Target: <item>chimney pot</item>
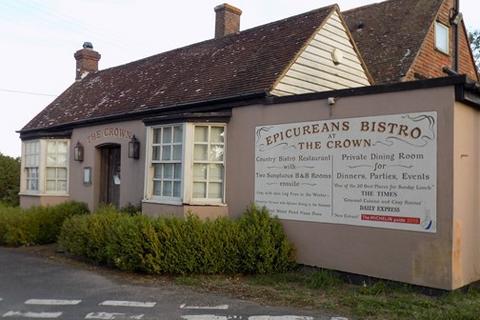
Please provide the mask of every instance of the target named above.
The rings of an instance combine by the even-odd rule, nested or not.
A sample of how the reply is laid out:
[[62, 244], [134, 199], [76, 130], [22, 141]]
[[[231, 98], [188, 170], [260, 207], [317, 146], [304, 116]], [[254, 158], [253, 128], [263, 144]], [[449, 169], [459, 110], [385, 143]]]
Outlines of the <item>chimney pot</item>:
[[75, 52], [74, 57], [76, 61], [76, 80], [81, 80], [85, 75], [89, 73], [98, 71], [98, 62], [102, 56], [98, 52], [93, 50], [93, 46], [91, 42], [86, 42], [83, 44], [83, 48]]
[[93, 44], [90, 42], [84, 42], [83, 47], [83, 48], [88, 49], [93, 49]]
[[215, 32], [215, 39], [220, 38], [225, 36], [229, 34], [236, 33], [240, 31], [240, 18], [242, 11], [238, 8], [226, 3], [214, 7], [216, 13]]

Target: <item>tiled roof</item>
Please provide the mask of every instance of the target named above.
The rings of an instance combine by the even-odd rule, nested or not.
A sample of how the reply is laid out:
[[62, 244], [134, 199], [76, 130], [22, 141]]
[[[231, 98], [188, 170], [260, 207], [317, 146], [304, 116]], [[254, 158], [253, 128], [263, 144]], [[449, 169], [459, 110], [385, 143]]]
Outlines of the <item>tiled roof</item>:
[[277, 78], [289, 64], [313, 33], [336, 6], [329, 6], [217, 39], [213, 39], [163, 53], [130, 63], [90, 74], [80, 81], [74, 83], [24, 127], [21, 132], [38, 129], [45, 129], [64, 124], [116, 115], [139, 112], [154, 108], [162, 108], [183, 104], [192, 103], [269, 91]]
[[386, 83], [399, 81], [407, 72], [412, 64], [443, 1], [439, 0], [392, 0], [356, 8], [342, 13], [362, 56], [370, 72], [376, 83]]

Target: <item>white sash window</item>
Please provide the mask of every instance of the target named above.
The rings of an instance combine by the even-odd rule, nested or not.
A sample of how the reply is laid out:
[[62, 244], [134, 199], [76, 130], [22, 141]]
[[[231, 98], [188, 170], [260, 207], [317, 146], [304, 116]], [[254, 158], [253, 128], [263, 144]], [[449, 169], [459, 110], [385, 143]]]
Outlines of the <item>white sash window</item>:
[[24, 169], [26, 182], [25, 185], [25, 190], [31, 192], [39, 192], [39, 177], [40, 155], [40, 141], [30, 141], [24, 143], [23, 152], [24, 150]]
[[67, 195], [68, 191], [68, 176], [69, 140], [65, 139], [41, 139], [23, 142], [22, 153], [21, 194], [30, 195], [40, 195], [44, 194], [51, 195]]
[[182, 123], [149, 127], [147, 138], [147, 163], [145, 191], [145, 200], [161, 203], [172, 204], [224, 204], [225, 168], [225, 124]]
[[46, 180], [46, 191], [54, 193], [67, 193], [68, 159], [68, 142], [64, 140], [59, 141], [51, 140], [47, 141]]

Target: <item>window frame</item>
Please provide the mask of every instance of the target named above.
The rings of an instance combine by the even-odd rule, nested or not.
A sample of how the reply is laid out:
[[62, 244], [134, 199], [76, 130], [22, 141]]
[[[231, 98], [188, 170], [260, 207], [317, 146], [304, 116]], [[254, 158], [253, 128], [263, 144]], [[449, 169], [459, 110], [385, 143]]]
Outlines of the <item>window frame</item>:
[[[45, 158], [43, 170], [44, 170], [44, 177], [43, 181], [44, 185], [44, 189], [45, 194], [52, 195], [69, 195], [69, 175], [70, 169], [69, 171], [70, 149], [70, 140], [66, 139], [45, 139], [45, 149], [44, 156]], [[66, 162], [65, 166], [59, 166], [58, 163], [55, 165], [49, 165], [48, 160], [49, 153], [48, 150], [48, 145], [53, 142], [56, 144], [61, 143], [66, 143]], [[48, 190], [47, 186], [48, 184], [48, 180], [53, 180], [48, 178], [48, 169], [55, 169], [56, 174], [58, 169], [62, 169], [66, 169], [66, 175], [65, 182], [66, 186], [65, 191], [61, 191], [55, 190], [56, 191]], [[56, 176], [54, 180], [57, 186], [58, 181], [64, 179], [60, 179]], [[56, 154], [58, 157], [58, 148]]]
[[[157, 125], [147, 127], [147, 132], [146, 163], [145, 165], [146, 171], [144, 195], [144, 201], [167, 204], [177, 205], [182, 204], [184, 196], [184, 188], [185, 158], [185, 140], [186, 136], [185, 123], [171, 123], [167, 124]], [[153, 160], [153, 150], [154, 146], [163, 147], [163, 141], [159, 144], [154, 144], [154, 131], [158, 129], [162, 129], [162, 141], [163, 139], [163, 128], [172, 127], [172, 141], [169, 145], [173, 146], [173, 128], [178, 126], [182, 127], [182, 149], [181, 153], [182, 155], [180, 162], [181, 166], [180, 187], [180, 197], [171, 197], [160, 195], [154, 195], [154, 170], [155, 172], [154, 164], [171, 163], [179, 163], [177, 162], [164, 162], [167, 161], [174, 161], [172, 160], [162, 160], [160, 154], [160, 160]], [[162, 182], [162, 179], [158, 180]], [[173, 182], [176, 179], [172, 179]]]
[[[434, 34], [434, 39], [435, 49], [440, 52], [446, 55], [450, 55], [450, 27], [447, 25], [439, 21], [435, 21]], [[438, 29], [441, 28], [446, 32], [447, 39], [446, 40], [446, 50], [445, 50], [439, 46], [438, 37], [439, 34]]]
[[[23, 143], [22, 164], [22, 173], [24, 173], [23, 178], [22, 176], [23, 191], [30, 194], [39, 194], [41, 186], [40, 180], [41, 156], [41, 140], [28, 140]], [[29, 178], [29, 170], [37, 169], [37, 175], [35, 180], [37, 180], [36, 189], [29, 189], [30, 184], [29, 182], [34, 179]], [[28, 149], [27, 145], [32, 145], [37, 143], [38, 147], [38, 153], [27, 154], [27, 149]], [[37, 157], [36, 165], [32, 166], [27, 163], [27, 157], [31, 157], [33, 156]]]
[[[189, 167], [191, 167], [192, 172], [189, 176], [190, 179], [189, 184], [191, 188], [189, 202], [192, 204], [208, 205], [211, 204], [219, 205], [217, 204], [225, 204], [226, 166], [226, 147], [227, 143], [226, 139], [227, 135], [227, 127], [225, 123], [193, 123], [192, 135], [191, 139], [192, 139], [191, 147], [192, 151], [191, 163]], [[207, 179], [205, 180], [206, 186], [206, 198], [194, 198], [193, 191], [193, 185], [195, 181], [193, 174], [193, 168], [196, 163], [207, 164], [207, 166], [211, 164], [222, 164], [223, 166], [222, 194], [222, 198], [208, 198], [208, 185], [210, 182], [208, 175], [208, 168], [207, 171]], [[211, 127], [222, 127], [224, 131], [223, 152], [223, 161], [199, 160], [196, 161], [194, 158], [195, 138], [195, 127], [201, 127], [208, 126], [207, 151], [207, 158], [209, 153], [210, 147], [213, 143], [211, 141]]]
[[[146, 153], [144, 193], [144, 202], [149, 203], [177, 205], [204, 205], [225, 206], [226, 174], [227, 135], [227, 124], [224, 122], [187, 122], [179, 122], [148, 126], [146, 129], [147, 142]], [[194, 134], [195, 126], [223, 127], [224, 131], [223, 152], [223, 170], [222, 193], [222, 198], [217, 199], [205, 198], [193, 198], [193, 190], [194, 138]], [[172, 198], [153, 195], [153, 178], [154, 174], [153, 157], [153, 138], [154, 130], [163, 127], [173, 127], [183, 125], [182, 157], [181, 190], [181, 198]]]
[[[70, 139], [37, 139], [35, 140], [30, 140], [22, 141], [21, 170], [20, 195], [33, 196], [69, 196], [70, 170]], [[47, 165], [47, 158], [48, 154], [47, 149], [48, 142], [53, 140], [56, 142], [67, 142], [66, 166], [61, 168], [66, 168], [66, 191], [47, 191], [46, 185], [47, 183], [47, 168], [52, 167]], [[27, 165], [27, 152], [26, 154], [27, 144], [37, 142], [39, 145], [39, 152], [38, 171], [38, 190], [29, 190], [27, 184], [27, 177], [28, 179], [27, 169], [32, 167]]]

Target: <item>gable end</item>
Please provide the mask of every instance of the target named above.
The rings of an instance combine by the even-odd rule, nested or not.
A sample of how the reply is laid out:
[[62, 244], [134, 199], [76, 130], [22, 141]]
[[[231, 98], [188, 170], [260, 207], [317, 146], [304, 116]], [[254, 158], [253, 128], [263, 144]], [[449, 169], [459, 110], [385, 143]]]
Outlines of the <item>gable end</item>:
[[308, 41], [297, 56], [275, 83], [270, 93], [275, 96], [286, 96], [291, 95], [326, 91], [368, 86], [372, 83], [366, 68], [347, 28], [338, 10], [334, 9]]

